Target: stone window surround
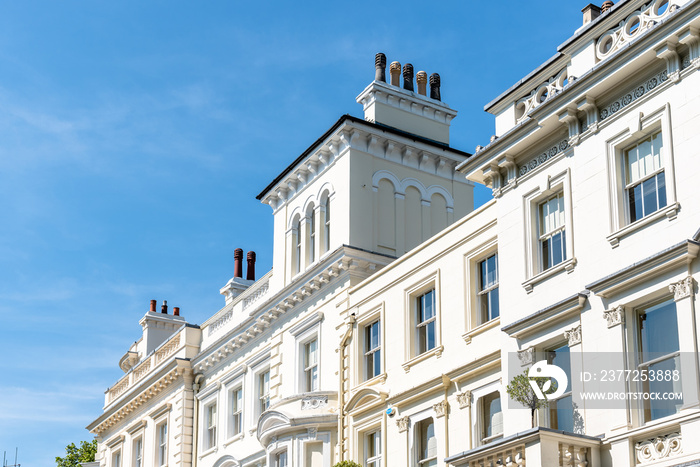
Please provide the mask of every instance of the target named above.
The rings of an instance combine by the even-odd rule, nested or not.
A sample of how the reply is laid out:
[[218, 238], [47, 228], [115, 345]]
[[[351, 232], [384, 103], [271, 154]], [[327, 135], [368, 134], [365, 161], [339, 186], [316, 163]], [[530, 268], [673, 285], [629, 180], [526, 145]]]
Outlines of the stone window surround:
[[[528, 294], [532, 291], [534, 286], [547, 278], [564, 270], [571, 274], [576, 264], [576, 260], [574, 248], [574, 235], [570, 169], [567, 168], [562, 172], [554, 176], [548, 176], [541, 185], [545, 188], [537, 187], [523, 196], [524, 209], [525, 241], [525, 249], [526, 279], [522, 284]], [[539, 219], [539, 203], [562, 191], [564, 200], [564, 211], [566, 235], [566, 259], [560, 263], [545, 270], [540, 270], [540, 248], [538, 231]]]
[[[440, 287], [440, 270], [438, 269], [415, 283], [404, 290], [405, 299], [404, 304], [405, 330], [405, 360], [402, 366], [408, 374], [412, 366], [426, 359], [434, 356], [440, 357], [444, 349], [441, 338]], [[416, 299], [425, 293], [434, 289], [435, 293], [435, 347], [427, 351], [420, 354], [416, 354], [417, 343], [416, 328], [417, 310]]]
[[479, 263], [498, 251], [497, 242], [497, 237], [493, 237], [465, 255], [465, 266], [467, 273], [465, 290], [467, 294], [465, 323], [467, 328], [465, 333], [462, 336], [466, 344], [470, 344], [474, 337], [492, 328], [500, 326], [500, 316], [492, 320], [483, 323], [479, 323], [479, 305], [476, 296], [479, 286]]
[[[386, 381], [386, 352], [384, 347], [385, 337], [385, 323], [384, 319], [385, 313], [385, 302], [382, 301], [380, 304], [363, 313], [360, 317], [356, 318], [356, 331], [358, 334], [358, 339], [356, 339], [356, 345], [355, 354], [358, 361], [363, 363], [357, 366], [355, 373], [355, 388], [361, 385], [373, 385], [375, 382], [382, 383]], [[366, 379], [365, 354], [365, 344], [366, 340], [365, 333], [365, 328], [376, 321], [380, 321], [381, 370], [380, 374], [372, 378]]]
[[[641, 111], [630, 115], [626, 127], [614, 136], [606, 141], [606, 148], [608, 180], [608, 197], [610, 213], [610, 233], [606, 238], [613, 248], [617, 247], [621, 239], [644, 227], [665, 217], [671, 220], [675, 219], [680, 208], [676, 195], [676, 191], [672, 133], [670, 114], [670, 106], [667, 102], [664, 106], [645, 116]], [[629, 216], [627, 212], [627, 196], [625, 192], [624, 173], [624, 156], [626, 148], [660, 130], [663, 138], [663, 161], [665, 178], [667, 206], [632, 223], [628, 223]]]

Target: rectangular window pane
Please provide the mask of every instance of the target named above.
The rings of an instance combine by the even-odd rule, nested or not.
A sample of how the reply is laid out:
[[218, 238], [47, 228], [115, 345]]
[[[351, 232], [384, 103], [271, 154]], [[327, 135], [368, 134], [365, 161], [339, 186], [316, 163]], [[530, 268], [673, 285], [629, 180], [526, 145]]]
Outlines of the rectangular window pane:
[[497, 318], [499, 315], [499, 301], [498, 288], [492, 290], [488, 293], [490, 306], [489, 312], [489, 320]]
[[418, 432], [419, 430], [419, 461], [420, 465], [437, 465], [430, 462], [425, 462], [437, 458], [437, 442], [434, 431], [434, 425], [431, 418], [419, 423]]
[[645, 180], [642, 184], [643, 203], [644, 207], [643, 211], [645, 216], [658, 210], [657, 199], [657, 195], [656, 178], [652, 176], [652, 178]]
[[559, 264], [563, 261], [563, 252], [562, 235], [561, 231], [552, 237], [552, 266]]
[[503, 430], [503, 426], [501, 406], [500, 395], [497, 393], [492, 393], [484, 397], [482, 402], [483, 418], [483, 442], [488, 442], [492, 441], [494, 437], [501, 434]]
[[[642, 382], [642, 392], [659, 393], [681, 393], [681, 382], [679, 347], [677, 312], [675, 301], [672, 299], [650, 307], [644, 310], [639, 314], [640, 372], [671, 374], [676, 371], [680, 376], [677, 381], [655, 378]], [[646, 422], [677, 413], [683, 403], [682, 399], [668, 399], [659, 398], [644, 400], [644, 416]]]
[[658, 206], [659, 210], [667, 205], [665, 185], [665, 176], [664, 172], [660, 172], [662, 173], [657, 174], [656, 178], [657, 182]]
[[552, 265], [551, 254], [551, 238], [546, 238], [548, 239], [543, 240], [541, 244], [542, 252], [542, 260], [543, 270], [549, 269]]

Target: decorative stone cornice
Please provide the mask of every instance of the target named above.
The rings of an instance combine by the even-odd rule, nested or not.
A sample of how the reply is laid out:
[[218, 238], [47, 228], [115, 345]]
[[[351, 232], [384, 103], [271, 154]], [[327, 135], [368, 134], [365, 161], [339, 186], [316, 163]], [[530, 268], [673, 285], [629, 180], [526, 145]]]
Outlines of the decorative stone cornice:
[[467, 390], [461, 393], [457, 393], [456, 396], [459, 407], [461, 409], [469, 408], [471, 405], [471, 391]]
[[[365, 278], [391, 261], [378, 255], [370, 254], [350, 247], [344, 246], [337, 250], [331, 257], [311, 269], [294, 284], [295, 288], [289, 287], [280, 291], [249, 313], [250, 317], [247, 322], [238, 324], [234, 335], [218, 345], [213, 345], [206, 349], [196, 359], [194, 364], [197, 371], [202, 372], [212, 367], [233, 353], [242, 348], [244, 344], [257, 337], [271, 327], [279, 317], [295, 307], [308, 302], [313, 297], [318, 295], [322, 288], [344, 273], [348, 273]], [[234, 312], [233, 308], [228, 310], [211, 324], [216, 324], [224, 318], [228, 324]], [[216, 330], [207, 334], [209, 335], [229, 328], [218, 324]], [[222, 331], [222, 340], [226, 335]]]
[[[261, 194], [261, 201], [271, 206], [275, 213], [297, 194], [319, 177], [339, 158], [343, 157], [350, 148], [355, 149], [430, 173], [455, 182], [470, 183], [454, 171], [452, 167], [464, 161], [468, 154], [453, 149], [446, 145], [442, 146], [421, 138], [417, 139], [376, 127], [374, 123], [345, 116], [325, 136], [325, 140], [310, 148], [303, 154], [304, 158], [280, 177], [278, 181]], [[447, 113], [437, 112], [443, 116], [440, 118], [447, 118]]]
[[635, 443], [635, 451], [638, 464], [644, 464], [679, 455], [683, 452], [683, 442], [681, 433], [676, 432]]
[[447, 401], [443, 400], [443, 401], [433, 405], [433, 410], [435, 411], [436, 417], [437, 419], [446, 416], [449, 410], [449, 405]]
[[103, 420], [98, 420], [95, 424], [88, 426], [90, 432], [100, 436], [110, 428], [116, 425], [123, 420], [131, 413], [138, 409], [154, 397], [159, 394], [188, 372], [193, 372], [188, 366], [190, 362], [182, 360], [176, 360], [176, 367], [157, 380], [146, 387], [139, 393], [134, 395], [119, 408]]
[[408, 415], [403, 417], [399, 418], [396, 420], [396, 424], [400, 433], [405, 432], [408, 430], [409, 426], [409, 419]]
[[567, 331], [565, 331], [564, 335], [568, 342], [568, 346], [571, 347], [578, 344], [582, 343], [582, 336], [581, 325], [579, 325]]
[[533, 364], [535, 360], [535, 347], [531, 347], [518, 351], [517, 353], [521, 366], [525, 366]]
[[604, 316], [607, 321], [607, 327], [611, 328], [624, 322], [624, 306], [619, 306], [610, 310], [604, 311]]
[[681, 300], [685, 298], [692, 297], [694, 293], [694, 280], [692, 276], [689, 276], [684, 279], [678, 282], [669, 285], [669, 291], [674, 294], [674, 300], [677, 301]]

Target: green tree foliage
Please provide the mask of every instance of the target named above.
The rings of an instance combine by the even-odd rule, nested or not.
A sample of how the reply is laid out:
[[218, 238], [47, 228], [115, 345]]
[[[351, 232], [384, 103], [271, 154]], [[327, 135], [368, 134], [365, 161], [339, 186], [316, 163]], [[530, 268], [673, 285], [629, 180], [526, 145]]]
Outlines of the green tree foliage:
[[57, 456], [56, 459], [57, 467], [79, 467], [79, 463], [84, 462], [94, 462], [97, 449], [97, 440], [92, 440], [91, 442], [81, 441], [79, 448], [73, 442], [66, 447], [66, 456], [62, 458]]
[[362, 467], [361, 465], [353, 461], [349, 460], [345, 460], [337, 463], [332, 467]]
[[[514, 377], [506, 387], [506, 392], [511, 399], [530, 409], [531, 413], [531, 427], [535, 427], [535, 412], [539, 409], [547, 406], [548, 400], [538, 399], [530, 384], [530, 380], [534, 380], [545, 395], [555, 392], [557, 388], [556, 381], [546, 377], [535, 377], [531, 378], [528, 376], [529, 368], [521, 374]], [[545, 392], [544, 385], [551, 380], [551, 387]]]

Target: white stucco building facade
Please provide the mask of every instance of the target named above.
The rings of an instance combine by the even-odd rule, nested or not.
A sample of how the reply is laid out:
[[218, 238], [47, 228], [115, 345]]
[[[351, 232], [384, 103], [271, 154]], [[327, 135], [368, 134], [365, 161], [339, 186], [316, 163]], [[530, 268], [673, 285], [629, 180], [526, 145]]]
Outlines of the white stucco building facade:
[[[375, 79], [358, 97], [365, 119], [343, 116], [257, 196], [274, 215], [273, 269], [259, 278], [243, 279], [240, 262], [232, 279], [221, 290], [226, 305], [197, 327], [177, 316], [150, 310], [142, 320], [143, 334], [119, 363], [127, 374], [107, 391], [104, 413], [88, 427], [99, 439], [98, 460], [102, 466], [294, 466], [329, 467], [340, 460], [354, 460], [365, 466], [443, 465], [574, 466], [700, 465], [700, 320], [696, 312], [700, 215], [697, 184], [700, 168], [700, 1], [624, 0], [614, 5], [586, 6], [583, 26], [546, 62], [485, 107], [495, 118], [496, 136], [472, 155], [449, 146], [450, 122], [458, 113], [440, 100], [439, 76], [418, 72], [414, 89], [413, 68], [402, 67], [378, 55]], [[541, 360], [564, 369], [570, 382], [562, 395], [534, 413], [511, 405], [506, 387], [513, 377]], [[622, 371], [604, 388], [624, 394], [660, 390], [683, 394], [675, 403], [626, 399], [608, 406], [581, 399], [580, 393], [597, 387], [580, 376], [606, 370]], [[473, 186], [477, 183], [491, 187], [495, 199], [473, 211]], [[659, 370], [679, 377], [653, 384], [628, 377]]]

